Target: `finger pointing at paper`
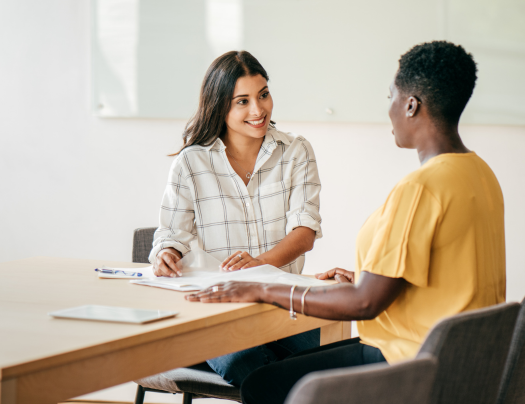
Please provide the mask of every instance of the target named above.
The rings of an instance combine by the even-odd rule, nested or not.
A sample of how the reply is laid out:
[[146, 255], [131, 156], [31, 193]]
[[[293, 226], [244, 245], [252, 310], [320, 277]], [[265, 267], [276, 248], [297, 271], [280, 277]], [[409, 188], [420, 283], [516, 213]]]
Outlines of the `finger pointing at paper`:
[[177, 262], [182, 258], [180, 253], [176, 250], [172, 248], [165, 248], [158, 253], [153, 266], [153, 272], [155, 276], [160, 276], [171, 277], [182, 276], [182, 271], [177, 266]]

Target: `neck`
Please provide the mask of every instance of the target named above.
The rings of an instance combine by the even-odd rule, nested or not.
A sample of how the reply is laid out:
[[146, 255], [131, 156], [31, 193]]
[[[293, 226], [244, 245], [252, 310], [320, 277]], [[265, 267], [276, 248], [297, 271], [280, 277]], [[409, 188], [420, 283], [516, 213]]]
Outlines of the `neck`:
[[261, 146], [264, 140], [264, 137], [260, 138], [253, 138], [228, 131], [222, 138], [223, 142], [227, 148], [228, 153], [236, 158], [239, 157], [242, 159], [256, 158], [259, 152]]
[[419, 159], [422, 165], [432, 158], [440, 154], [449, 153], [467, 153], [471, 151], [464, 146], [464, 145], [459, 134], [457, 125], [446, 125], [438, 126], [430, 124], [418, 129], [417, 143], [416, 147]]

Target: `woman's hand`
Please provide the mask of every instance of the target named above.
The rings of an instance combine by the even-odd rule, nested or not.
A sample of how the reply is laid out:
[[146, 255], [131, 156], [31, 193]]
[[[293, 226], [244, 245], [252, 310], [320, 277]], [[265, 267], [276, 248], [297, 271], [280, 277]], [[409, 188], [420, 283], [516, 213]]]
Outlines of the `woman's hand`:
[[330, 270], [323, 273], [315, 274], [315, 277], [320, 280], [335, 279], [339, 283], [354, 283], [355, 278], [355, 274], [353, 271], [349, 271], [341, 268], [335, 268]]
[[220, 268], [225, 271], [234, 271], [258, 266], [266, 264], [261, 259], [254, 258], [246, 252], [238, 251], [228, 257], [221, 263]]
[[224, 284], [219, 284], [208, 288], [198, 293], [186, 295], [184, 299], [191, 301], [198, 301], [206, 303], [241, 302], [261, 302], [262, 300], [261, 296], [264, 288], [264, 284], [253, 282], [228, 282]]
[[182, 275], [182, 271], [177, 267], [176, 263], [182, 258], [179, 252], [173, 248], [165, 248], [158, 253], [155, 260], [153, 267], [153, 272], [155, 276], [160, 276], [173, 277]]

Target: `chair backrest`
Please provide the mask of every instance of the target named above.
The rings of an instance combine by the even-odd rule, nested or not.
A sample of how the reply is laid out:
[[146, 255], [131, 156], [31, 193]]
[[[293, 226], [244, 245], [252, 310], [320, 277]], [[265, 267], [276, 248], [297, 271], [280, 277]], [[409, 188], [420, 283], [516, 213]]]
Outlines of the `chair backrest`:
[[500, 386], [498, 397], [497, 404], [525, 404], [525, 298], [521, 304], [521, 308], [516, 323], [503, 375]]
[[141, 228], [135, 229], [133, 238], [132, 257], [132, 262], [141, 263], [149, 263], [148, 258], [150, 252], [152, 248], [153, 237], [157, 227], [151, 227], [149, 228]]
[[496, 399], [502, 374], [509, 349], [513, 331], [520, 305], [516, 303], [504, 303], [498, 305], [462, 313], [441, 321], [432, 328], [419, 351], [418, 356], [424, 354], [430, 354], [436, 357], [438, 361], [438, 368], [435, 382], [431, 394], [431, 404], [494, 404]]
[[427, 404], [437, 368], [437, 360], [429, 355], [412, 360], [390, 365], [384, 363], [309, 373], [294, 385], [284, 404], [390, 404], [394, 403], [413, 404]]

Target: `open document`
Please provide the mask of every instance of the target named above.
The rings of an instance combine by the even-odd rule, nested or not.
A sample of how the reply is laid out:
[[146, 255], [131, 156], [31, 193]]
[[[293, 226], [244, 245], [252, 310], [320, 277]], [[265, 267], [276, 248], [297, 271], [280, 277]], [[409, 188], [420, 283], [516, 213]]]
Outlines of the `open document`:
[[285, 272], [271, 265], [264, 265], [247, 269], [231, 272], [225, 271], [221, 271], [219, 267], [220, 262], [212, 256], [201, 249], [194, 249], [178, 262], [178, 266], [182, 271], [182, 276], [173, 278], [165, 277], [155, 277], [152, 271], [152, 267], [142, 269], [143, 278], [139, 280], [132, 280], [131, 283], [180, 291], [198, 291], [219, 283], [231, 281], [239, 281], [269, 283], [277, 283], [289, 285], [308, 286], [321, 286], [327, 284], [319, 280]]

